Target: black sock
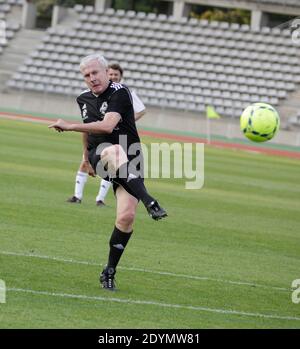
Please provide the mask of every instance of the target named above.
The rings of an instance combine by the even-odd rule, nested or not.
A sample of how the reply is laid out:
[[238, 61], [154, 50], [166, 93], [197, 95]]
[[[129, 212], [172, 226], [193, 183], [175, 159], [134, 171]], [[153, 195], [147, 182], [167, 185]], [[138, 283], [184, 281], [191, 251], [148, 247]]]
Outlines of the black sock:
[[115, 227], [112, 233], [111, 238], [109, 243], [110, 247], [110, 249], [107, 267], [109, 268], [111, 267], [115, 269], [120, 259], [129, 240], [132, 234], [132, 232], [126, 233], [121, 231], [116, 227]]
[[117, 172], [117, 178], [114, 179], [116, 183], [122, 185], [125, 190], [138, 199], [142, 201], [144, 205], [148, 205], [155, 200], [147, 191], [146, 187], [145, 187], [143, 178], [140, 177], [140, 173], [138, 173], [135, 169], [130, 166], [129, 162], [121, 165]]

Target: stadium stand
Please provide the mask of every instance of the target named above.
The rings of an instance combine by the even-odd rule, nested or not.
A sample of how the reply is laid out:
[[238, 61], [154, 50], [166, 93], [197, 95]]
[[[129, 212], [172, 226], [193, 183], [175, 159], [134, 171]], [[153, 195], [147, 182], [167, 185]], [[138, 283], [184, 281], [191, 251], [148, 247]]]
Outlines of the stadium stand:
[[288, 121], [289, 121], [290, 126], [295, 126], [300, 127], [300, 111], [297, 115], [290, 117]]
[[125, 69], [125, 81], [131, 87], [137, 89], [144, 102], [148, 105], [204, 112], [206, 104], [213, 104], [219, 113], [230, 116], [239, 116], [242, 109], [250, 103], [262, 100], [276, 106], [293, 90], [300, 81], [300, 67], [298, 63], [300, 48], [292, 44], [289, 31], [276, 29], [264, 28], [258, 32], [250, 30], [250, 26], [184, 18], [180, 19], [149, 13], [109, 9], [96, 12], [92, 6], [75, 6], [79, 19], [71, 29], [53, 28], [48, 29], [41, 45], [28, 57], [8, 85], [14, 87], [17, 80], [20, 88], [29, 90], [70, 95], [76, 95], [85, 87], [78, 69], [78, 62], [85, 55], [95, 52], [102, 52], [108, 60], [121, 62]]
[[19, 30], [20, 28], [20, 24], [15, 21], [10, 20], [8, 17], [12, 9], [12, 6], [17, 5], [21, 5], [21, 1], [19, 0], [0, 0], [0, 56], [11, 39], [15, 36], [15, 32]]
[[0, 0], [0, 93], [5, 87], [5, 83], [11, 74], [12, 61], [15, 61], [15, 59], [11, 60], [5, 55], [11, 48], [12, 41], [16, 38], [17, 31], [19, 34], [20, 25], [20, 21], [16, 13], [21, 14], [21, 0]]

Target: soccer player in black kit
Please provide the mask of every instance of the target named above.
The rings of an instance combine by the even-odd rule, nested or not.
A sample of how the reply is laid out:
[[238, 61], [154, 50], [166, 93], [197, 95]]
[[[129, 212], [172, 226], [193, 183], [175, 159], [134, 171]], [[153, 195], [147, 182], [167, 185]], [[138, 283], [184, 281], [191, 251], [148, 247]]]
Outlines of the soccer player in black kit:
[[[60, 119], [48, 126], [60, 132], [65, 131], [83, 132], [84, 136], [84, 156], [90, 163], [96, 173], [101, 175], [105, 179], [113, 180], [113, 186], [117, 203], [117, 208], [115, 226], [109, 242], [110, 248], [107, 265], [100, 275], [100, 282], [103, 288], [110, 290], [115, 290], [115, 284], [114, 280], [117, 266], [124, 250], [132, 234], [136, 211], [139, 200], [143, 202], [149, 214], [153, 219], [157, 220], [167, 216], [166, 212], [159, 204], [147, 191], [145, 187], [142, 172], [137, 170], [137, 166], [132, 166], [132, 160], [137, 156], [141, 156], [138, 151], [141, 151], [140, 142], [135, 123], [131, 95], [127, 87], [119, 83], [114, 83], [109, 80], [107, 72], [108, 64], [102, 55], [94, 54], [83, 58], [80, 65], [80, 70], [89, 89], [78, 96], [77, 102], [81, 110], [83, 124], [73, 124]], [[127, 149], [132, 145], [137, 151], [134, 156]]]

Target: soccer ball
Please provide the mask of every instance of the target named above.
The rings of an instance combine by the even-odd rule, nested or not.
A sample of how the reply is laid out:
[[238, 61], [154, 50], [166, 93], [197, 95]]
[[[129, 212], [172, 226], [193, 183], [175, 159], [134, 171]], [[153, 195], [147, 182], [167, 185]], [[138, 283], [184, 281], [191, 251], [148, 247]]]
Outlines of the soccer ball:
[[264, 142], [269, 140], [273, 138], [279, 129], [280, 125], [280, 120], [279, 115], [272, 105], [264, 103], [255, 103], [248, 106], [243, 112], [240, 118], [240, 126], [242, 131], [247, 138], [255, 142]]

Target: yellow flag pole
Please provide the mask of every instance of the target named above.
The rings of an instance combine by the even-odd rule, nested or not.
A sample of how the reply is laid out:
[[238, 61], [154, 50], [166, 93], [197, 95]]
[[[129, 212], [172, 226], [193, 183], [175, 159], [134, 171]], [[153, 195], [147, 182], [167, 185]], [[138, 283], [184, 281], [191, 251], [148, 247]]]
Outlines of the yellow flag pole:
[[206, 124], [207, 140], [207, 144], [210, 144], [211, 142], [211, 130], [210, 119], [219, 119], [220, 117], [220, 116], [215, 110], [213, 106], [209, 105], [207, 105], [206, 108], [206, 120], [207, 118]]
[[211, 140], [210, 131], [210, 118], [207, 117], [206, 120], [206, 128], [207, 140], [207, 144], [210, 144]]

